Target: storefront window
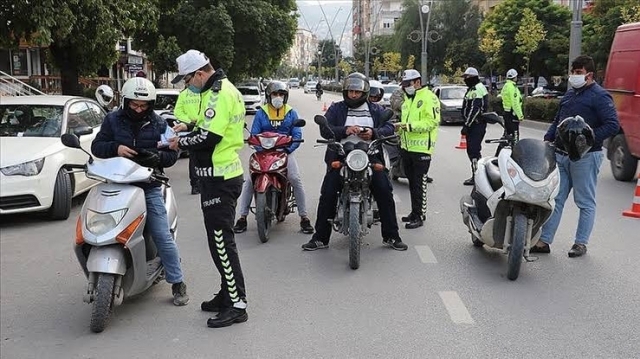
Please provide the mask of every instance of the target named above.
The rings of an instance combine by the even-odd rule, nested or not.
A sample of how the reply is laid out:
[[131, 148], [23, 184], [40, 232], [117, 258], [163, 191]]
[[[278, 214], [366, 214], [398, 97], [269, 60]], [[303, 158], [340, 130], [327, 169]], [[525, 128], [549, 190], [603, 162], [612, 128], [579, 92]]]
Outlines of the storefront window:
[[15, 76], [28, 76], [27, 54], [25, 49], [21, 49], [19, 50], [11, 51], [12, 75]]

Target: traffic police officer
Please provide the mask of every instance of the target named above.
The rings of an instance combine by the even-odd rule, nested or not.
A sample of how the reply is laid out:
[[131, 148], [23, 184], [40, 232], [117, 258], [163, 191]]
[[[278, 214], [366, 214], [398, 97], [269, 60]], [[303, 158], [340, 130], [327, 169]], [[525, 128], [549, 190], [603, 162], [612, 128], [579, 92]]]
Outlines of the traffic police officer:
[[212, 300], [202, 303], [201, 307], [203, 311], [219, 312], [217, 316], [209, 319], [207, 323], [209, 327], [223, 327], [248, 320], [246, 309], [247, 305], [244, 280], [234, 237], [233, 227], [236, 211], [235, 207], [243, 184], [243, 171], [238, 152], [243, 146], [243, 136], [245, 109], [241, 94], [229, 80], [221, 69], [214, 70], [207, 57], [197, 50], [190, 50], [176, 58], [179, 75], [171, 82], [176, 83], [183, 79], [190, 84], [191, 91], [198, 93], [202, 97], [195, 129], [189, 135], [171, 140], [171, 148], [179, 148], [189, 150], [191, 156], [195, 157], [195, 170], [199, 179], [201, 194], [201, 207], [203, 212], [209, 247], [214, 262], [221, 276], [221, 289]]
[[506, 77], [507, 79], [501, 91], [502, 104], [504, 112], [503, 116], [505, 124], [505, 135], [513, 135], [516, 142], [519, 140], [519, 122], [524, 119], [522, 107], [522, 96], [516, 85], [515, 81], [518, 74], [514, 68], [507, 71]]
[[404, 70], [402, 86], [405, 93], [401, 111], [401, 121], [395, 125], [399, 132], [401, 144], [401, 154], [405, 173], [409, 182], [412, 212], [407, 216], [402, 218], [402, 222], [408, 222], [405, 226], [408, 230], [423, 226], [423, 222], [426, 218], [427, 194], [427, 175], [430, 165], [431, 157], [437, 137], [440, 120], [440, 102], [436, 95], [427, 87], [422, 87], [420, 73], [413, 69]]
[[[194, 128], [197, 120], [200, 107], [201, 98], [200, 94], [191, 90], [188, 81], [185, 84], [186, 88], [180, 92], [174, 110], [174, 115], [181, 123], [174, 126], [174, 131], [179, 132], [190, 130], [190, 132]], [[189, 156], [189, 175], [192, 195], [199, 194], [200, 192], [195, 171], [195, 163], [194, 156]]]
[[466, 135], [467, 149], [467, 153], [471, 163], [471, 177], [463, 182], [464, 185], [474, 185], [474, 174], [477, 167], [477, 163], [481, 156], [481, 144], [486, 132], [486, 124], [481, 115], [488, 107], [488, 92], [485, 87], [480, 81], [477, 69], [470, 67], [465, 70], [463, 77], [464, 81], [468, 88], [464, 98], [462, 112], [465, 123], [461, 131], [461, 135]]

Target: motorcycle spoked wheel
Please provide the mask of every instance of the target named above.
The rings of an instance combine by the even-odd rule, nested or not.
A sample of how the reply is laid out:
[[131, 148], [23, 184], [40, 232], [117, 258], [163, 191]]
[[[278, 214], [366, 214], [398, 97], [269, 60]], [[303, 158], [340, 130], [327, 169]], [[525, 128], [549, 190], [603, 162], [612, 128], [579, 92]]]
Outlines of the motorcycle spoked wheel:
[[524, 248], [526, 240], [527, 230], [527, 217], [521, 213], [517, 212], [514, 214], [513, 221], [511, 244], [509, 248], [508, 259], [507, 278], [511, 280], [515, 280], [518, 278], [524, 254]]
[[275, 214], [272, 210], [271, 206], [273, 199], [277, 194], [273, 188], [271, 188], [265, 192], [256, 194], [256, 213], [255, 211], [258, 233], [261, 243], [266, 243], [269, 239], [269, 234]]
[[113, 306], [113, 295], [115, 280], [115, 274], [99, 273], [97, 277], [96, 286], [94, 292], [94, 297], [91, 316], [90, 327], [91, 331], [98, 333], [102, 332], [108, 323], [110, 318]]
[[361, 234], [360, 215], [360, 203], [350, 203], [349, 214], [349, 265], [351, 269], [358, 269], [360, 265]]

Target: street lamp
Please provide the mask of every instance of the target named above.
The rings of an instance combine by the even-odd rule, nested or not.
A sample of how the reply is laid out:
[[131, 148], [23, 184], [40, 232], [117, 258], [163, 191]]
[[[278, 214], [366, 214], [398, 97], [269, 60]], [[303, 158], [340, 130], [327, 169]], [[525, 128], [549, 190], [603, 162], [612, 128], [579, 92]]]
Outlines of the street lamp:
[[[422, 41], [421, 64], [422, 84], [425, 85], [428, 83], [427, 65], [427, 51], [428, 35], [430, 19], [431, 11], [432, 0], [422, 0], [420, 8], [420, 21], [422, 36], [421, 35]], [[427, 14], [426, 28], [425, 26], [423, 18], [423, 14]]]
[[371, 32], [367, 31], [365, 34], [365, 75], [368, 79], [369, 78], [370, 68], [369, 70], [370, 64], [370, 48], [371, 36]]
[[[335, 39], [332, 33], [332, 27], [336, 19], [338, 14], [342, 9], [342, 7], [340, 7], [336, 12], [329, 26], [329, 32], [331, 39], [333, 43], [334, 57], [336, 73], [336, 77], [337, 75], [337, 52]], [[320, 1], [318, 0], [318, 5], [319, 5], [325, 21], [327, 21], [326, 14], [324, 10]], [[324, 48], [324, 43], [323, 46]], [[337, 82], [337, 77], [336, 80]]]
[[582, 28], [582, 9], [583, 5], [582, 0], [572, 0], [573, 4], [573, 14], [571, 23], [570, 34], [569, 64], [569, 74], [571, 70], [571, 63], [574, 59], [580, 55], [581, 50]]

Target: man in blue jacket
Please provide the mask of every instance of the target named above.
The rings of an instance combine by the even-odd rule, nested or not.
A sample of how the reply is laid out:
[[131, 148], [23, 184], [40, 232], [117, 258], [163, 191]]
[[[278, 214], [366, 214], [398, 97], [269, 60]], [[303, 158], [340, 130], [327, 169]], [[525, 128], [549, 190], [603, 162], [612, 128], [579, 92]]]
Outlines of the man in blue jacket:
[[[349, 142], [369, 141], [394, 134], [394, 126], [383, 117], [383, 108], [368, 101], [370, 87], [368, 79], [361, 73], [352, 73], [343, 82], [343, 101], [332, 103], [325, 115], [336, 141]], [[310, 241], [302, 246], [303, 250], [312, 251], [319, 249], [328, 248], [332, 227], [329, 221], [335, 217], [338, 198], [342, 185], [342, 180], [339, 170], [331, 168], [330, 163], [338, 157], [337, 153], [329, 147], [325, 155], [327, 170], [322, 184], [315, 227], [316, 232]], [[397, 250], [407, 250], [407, 245], [402, 242], [398, 232], [395, 204], [393, 197], [392, 186], [386, 173], [382, 171], [373, 171], [371, 182], [372, 193], [378, 205], [381, 223], [383, 243]], [[327, 139], [332, 138], [331, 134], [324, 133], [321, 129], [321, 136]], [[381, 153], [376, 160], [385, 163]]]
[[[302, 140], [302, 131], [300, 127], [293, 127], [294, 122], [299, 118], [297, 112], [287, 104], [289, 94], [286, 83], [278, 81], [271, 81], [266, 89], [267, 103], [259, 109], [253, 119], [251, 135], [255, 135], [265, 132], [276, 132], [280, 134], [291, 136], [295, 140]], [[300, 142], [294, 142], [286, 149], [287, 155], [287, 170], [288, 178], [293, 188], [298, 212], [301, 219], [300, 226], [303, 233], [313, 234], [313, 228], [307, 215], [305, 193], [297, 162], [293, 153], [299, 146]], [[250, 174], [244, 183], [240, 199], [240, 216], [234, 227], [234, 233], [241, 233], [247, 230], [247, 218], [254, 193]]]
[[[175, 164], [177, 160], [177, 152], [166, 147], [158, 149], [158, 145], [168, 126], [165, 120], [154, 113], [154, 103], [156, 99], [156, 89], [150, 81], [141, 77], [136, 77], [125, 81], [121, 91], [124, 102], [122, 108], [107, 115], [102, 124], [101, 129], [92, 143], [91, 150], [94, 155], [99, 158], [126, 157], [143, 166], [149, 167], [160, 171]], [[147, 214], [146, 229], [148, 229], [154, 241], [166, 273], [166, 281], [172, 285], [173, 301], [174, 305], [179, 306], [186, 305], [189, 301], [182, 273], [178, 248], [170, 232], [166, 209], [159, 183], [135, 183], [145, 191]]]
[[[553, 214], [543, 227], [540, 241], [530, 251], [536, 253], [548, 253], [560, 222], [565, 203], [571, 190], [574, 192], [574, 201], [580, 210], [580, 214], [573, 245], [568, 253], [568, 257], [579, 257], [587, 252], [587, 245], [596, 217], [596, 187], [599, 170], [604, 157], [602, 150], [602, 144], [605, 139], [619, 133], [619, 123], [615, 107], [611, 95], [594, 81], [595, 67], [593, 59], [585, 55], [577, 57], [572, 63], [569, 83], [571, 87], [560, 101], [560, 106], [554, 121], [543, 138], [550, 142], [555, 141], [556, 147], [556, 159], [560, 172], [560, 185], [559, 192], [555, 200], [556, 204]], [[580, 115], [594, 131], [595, 142], [590, 151], [577, 161], [571, 161], [561, 143], [556, 140], [558, 124], [566, 118], [576, 116]]]

